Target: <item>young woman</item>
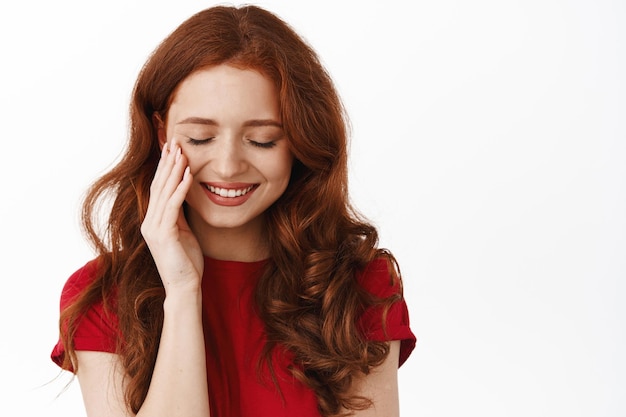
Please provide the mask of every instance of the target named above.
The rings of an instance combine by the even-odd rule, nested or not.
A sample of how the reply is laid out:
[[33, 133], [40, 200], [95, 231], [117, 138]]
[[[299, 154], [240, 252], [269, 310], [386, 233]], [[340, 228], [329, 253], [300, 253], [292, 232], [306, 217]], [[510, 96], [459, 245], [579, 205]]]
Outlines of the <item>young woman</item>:
[[[397, 370], [415, 346], [395, 260], [389, 252], [377, 247], [377, 231], [349, 206], [347, 192], [347, 132], [342, 106], [330, 78], [311, 49], [281, 19], [255, 6], [238, 8], [214, 7], [193, 15], [160, 44], [141, 71], [132, 97], [130, 142], [124, 156], [117, 166], [93, 184], [83, 205], [83, 224], [99, 255], [70, 276], [61, 296], [60, 340], [51, 354], [54, 362], [77, 374], [88, 416], [273, 416], [329, 416], [353, 413], [359, 416], [398, 416]], [[113, 201], [105, 228], [97, 223], [99, 209], [109, 196]]]

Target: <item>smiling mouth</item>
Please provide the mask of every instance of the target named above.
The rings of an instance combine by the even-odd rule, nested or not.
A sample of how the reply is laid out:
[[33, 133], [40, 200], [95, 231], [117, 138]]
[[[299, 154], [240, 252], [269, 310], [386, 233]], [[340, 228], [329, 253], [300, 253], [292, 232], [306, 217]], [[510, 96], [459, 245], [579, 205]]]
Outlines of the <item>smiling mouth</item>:
[[238, 189], [229, 189], [211, 186], [212, 185], [205, 185], [205, 188], [212, 193], [221, 197], [226, 198], [232, 198], [239, 197], [245, 195], [253, 189], [256, 185], [252, 185], [244, 188]]

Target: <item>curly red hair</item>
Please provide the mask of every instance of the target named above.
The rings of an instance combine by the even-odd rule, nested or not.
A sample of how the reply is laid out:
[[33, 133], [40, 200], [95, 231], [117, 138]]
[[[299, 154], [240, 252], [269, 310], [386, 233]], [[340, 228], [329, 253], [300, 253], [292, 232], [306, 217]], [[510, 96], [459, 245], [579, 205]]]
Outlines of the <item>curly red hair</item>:
[[[293, 375], [315, 391], [321, 414], [328, 416], [351, 410], [367, 408], [372, 402], [349, 392], [354, 375], [365, 374], [385, 359], [389, 351], [387, 343], [365, 341], [355, 325], [359, 315], [367, 306], [378, 303], [388, 306], [402, 295], [383, 300], [374, 300], [357, 286], [354, 273], [378, 256], [389, 258], [391, 280], [400, 280], [395, 260], [389, 252], [378, 248], [377, 231], [352, 208], [348, 199], [347, 152], [347, 118], [332, 81], [313, 50], [284, 22], [269, 12], [253, 6], [239, 8], [218, 6], [199, 12], [183, 23], [160, 44], [143, 67], [136, 82], [130, 108], [130, 140], [121, 161], [92, 185], [84, 201], [82, 216], [85, 233], [99, 254], [99, 272], [97, 278], [73, 304], [61, 313], [62, 340], [68, 354], [64, 357], [64, 368], [78, 367], [72, 341], [79, 316], [93, 303], [103, 301], [109, 311], [117, 315], [120, 334], [118, 352], [127, 375], [126, 403], [136, 413], [146, 396], [156, 358], [163, 317], [164, 290], [153, 260], [140, 231], [148, 203], [150, 186], [160, 155], [153, 115], [165, 115], [176, 87], [193, 72], [209, 66], [224, 64], [257, 70], [275, 81], [279, 95], [282, 122], [295, 161], [289, 186], [285, 192], [266, 213], [270, 245], [270, 260], [257, 288], [256, 296], [257, 308], [266, 328], [268, 342], [259, 363], [270, 363], [270, 353], [279, 344], [294, 353]], [[102, 204], [110, 199], [112, 203], [105, 225], [97, 220]], [[115, 291], [115, 305], [106, 304]]]

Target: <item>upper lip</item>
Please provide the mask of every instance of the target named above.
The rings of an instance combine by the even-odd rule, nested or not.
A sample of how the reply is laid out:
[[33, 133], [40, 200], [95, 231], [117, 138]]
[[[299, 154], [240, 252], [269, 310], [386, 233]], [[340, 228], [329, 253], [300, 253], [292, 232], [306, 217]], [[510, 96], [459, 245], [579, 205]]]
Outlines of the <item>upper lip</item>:
[[257, 185], [256, 183], [230, 182], [232, 183], [224, 182], [204, 182], [202, 183], [206, 186], [210, 186], [228, 190], [231, 189], [239, 190], [240, 189], [245, 189], [251, 186], [253, 186]]

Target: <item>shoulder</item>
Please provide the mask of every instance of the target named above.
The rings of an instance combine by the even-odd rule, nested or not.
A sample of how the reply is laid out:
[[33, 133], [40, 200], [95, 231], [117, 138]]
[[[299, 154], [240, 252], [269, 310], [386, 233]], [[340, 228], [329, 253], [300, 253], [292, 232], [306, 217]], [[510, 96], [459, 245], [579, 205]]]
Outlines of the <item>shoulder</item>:
[[358, 271], [356, 275], [357, 283], [367, 292], [377, 297], [386, 298], [402, 292], [402, 288], [400, 276], [397, 265], [394, 261], [386, 257], [378, 257], [371, 261], [362, 269]]
[[[61, 320], [60, 322], [61, 336], [54, 348], [51, 355], [53, 361], [66, 369], [73, 371], [73, 365], [65, 363], [66, 349], [63, 338], [67, 336], [71, 338], [73, 352], [82, 350], [106, 352], [112, 353], [116, 351], [116, 343], [118, 335], [117, 328], [117, 317], [109, 309], [105, 309], [102, 298], [86, 301], [82, 298], [91, 288], [99, 274], [100, 264], [99, 259], [93, 259], [82, 266], [69, 276], [63, 288], [60, 299]], [[63, 317], [64, 312], [71, 311], [69, 316]], [[80, 311], [76, 311], [77, 304]]]
[[62, 307], [72, 303], [96, 278], [98, 271], [98, 258], [89, 261], [70, 275], [64, 285], [61, 295], [61, 305]]
[[410, 355], [416, 345], [416, 338], [410, 327], [409, 312], [404, 298], [401, 278], [398, 266], [393, 257], [381, 256], [368, 263], [364, 268], [357, 273], [357, 281], [361, 288], [374, 297], [358, 319], [357, 325], [367, 341], [386, 342], [400, 340], [400, 355], [398, 364], [402, 365]]

